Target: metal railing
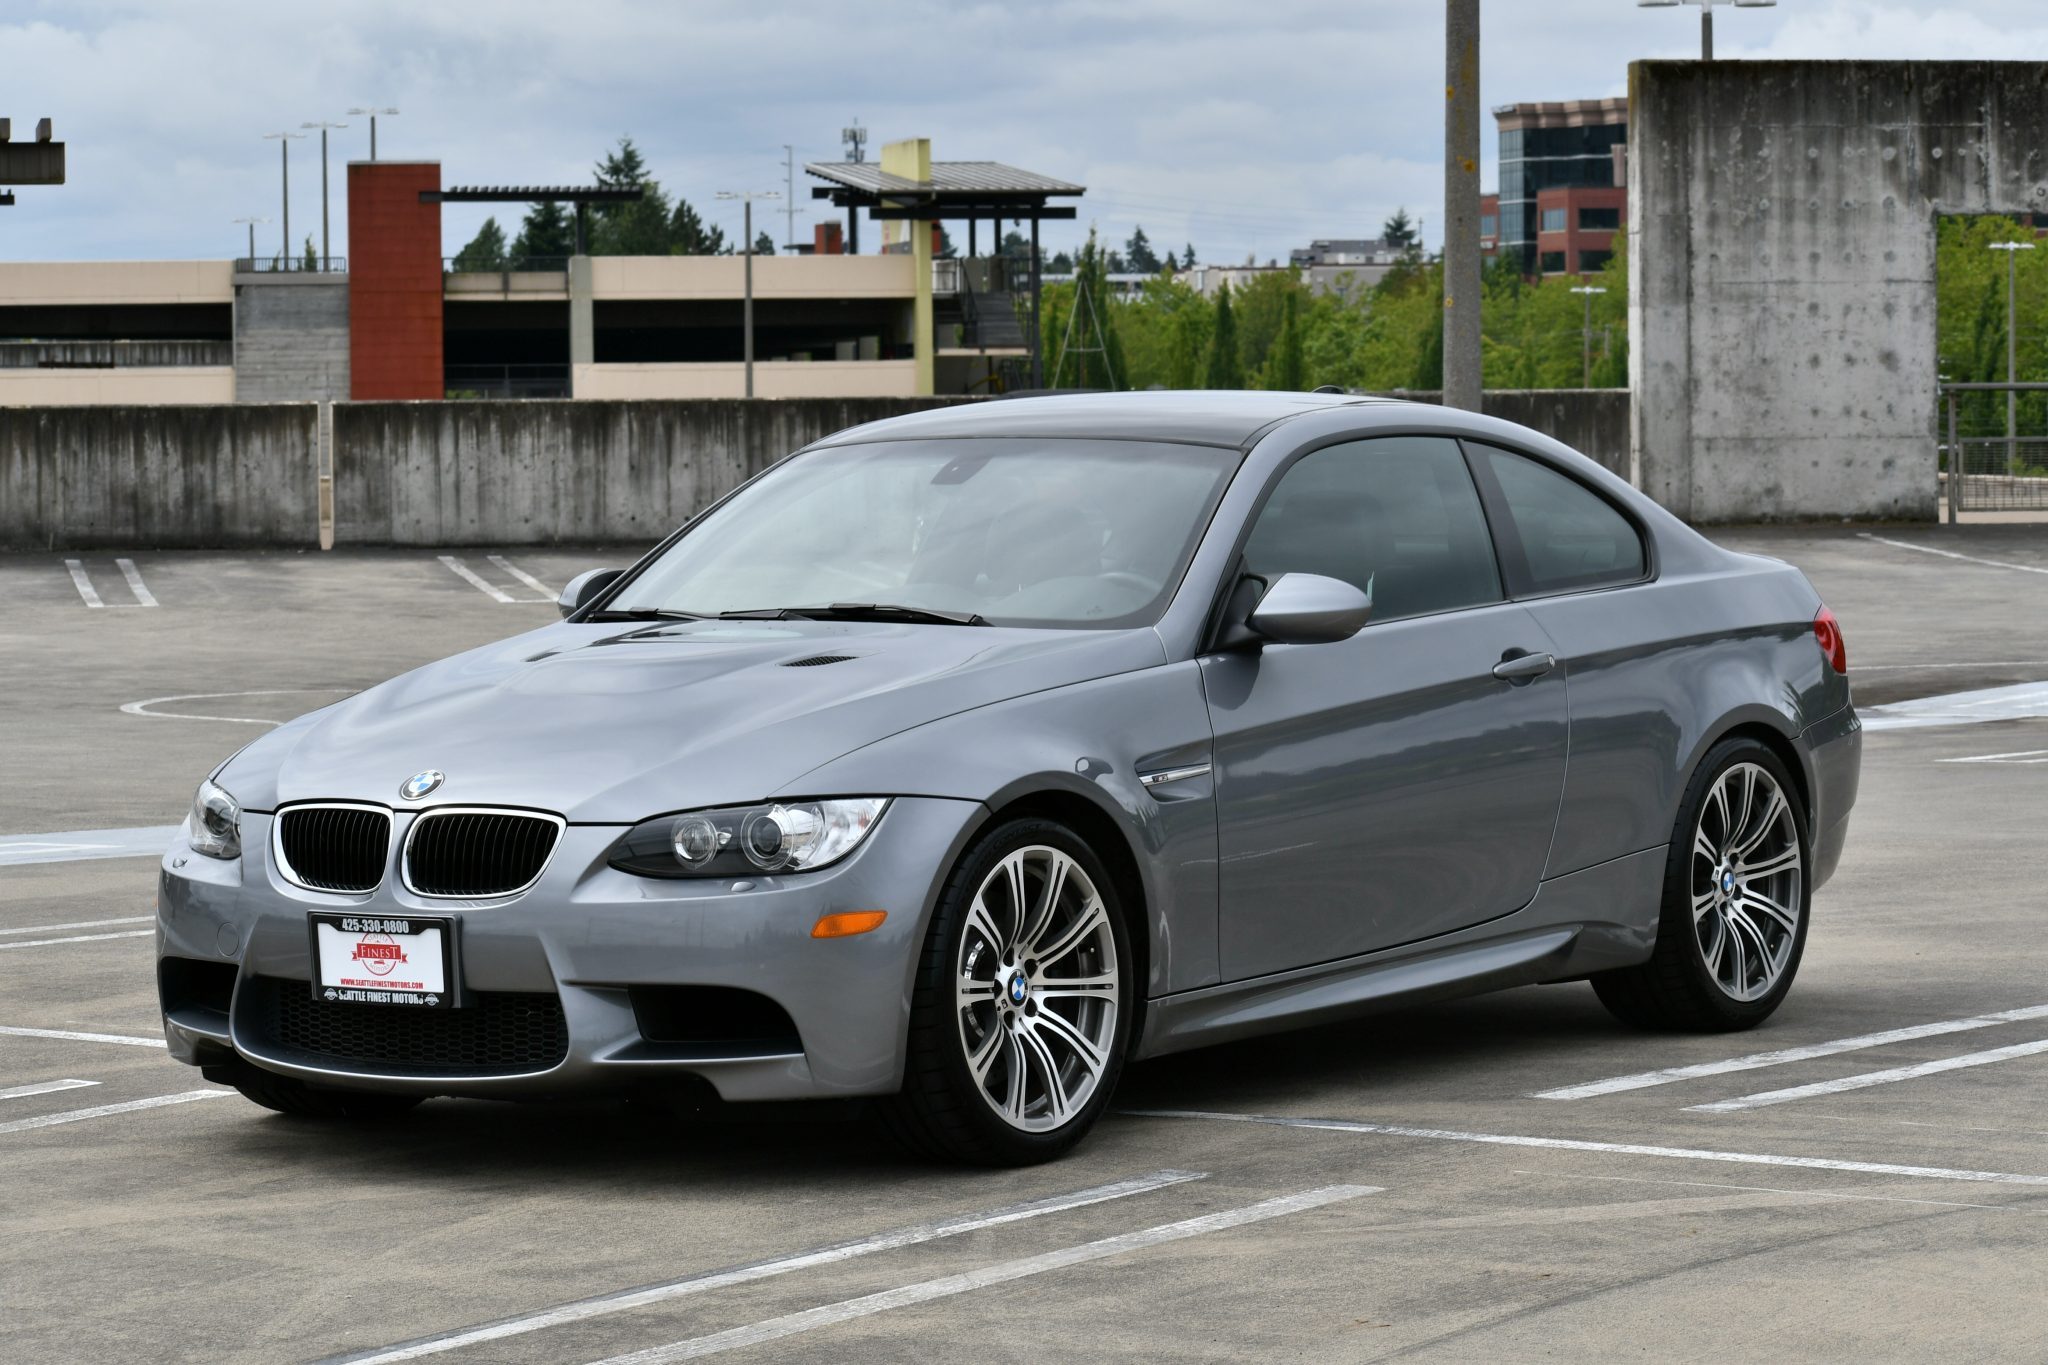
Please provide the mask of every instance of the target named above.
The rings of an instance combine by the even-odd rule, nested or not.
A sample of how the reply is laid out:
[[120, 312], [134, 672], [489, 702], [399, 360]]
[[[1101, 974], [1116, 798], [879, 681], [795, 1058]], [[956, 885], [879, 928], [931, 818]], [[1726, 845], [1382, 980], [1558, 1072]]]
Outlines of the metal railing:
[[506, 257], [485, 261], [472, 260], [466, 261], [459, 255], [442, 259], [444, 274], [494, 274], [537, 273], [566, 274], [570, 257], [564, 256], [534, 256]]
[[235, 258], [234, 268], [237, 273], [346, 273], [346, 258], [338, 255], [309, 260], [303, 256], [290, 256], [274, 255], [269, 257]]
[[2021, 434], [2048, 429], [2048, 399], [2029, 399], [2029, 395], [2048, 395], [2048, 383], [1955, 383], [1942, 385], [1942, 438], [1939, 455], [1949, 523], [1954, 523], [1961, 512], [2014, 511], [2048, 511], [2048, 434]]

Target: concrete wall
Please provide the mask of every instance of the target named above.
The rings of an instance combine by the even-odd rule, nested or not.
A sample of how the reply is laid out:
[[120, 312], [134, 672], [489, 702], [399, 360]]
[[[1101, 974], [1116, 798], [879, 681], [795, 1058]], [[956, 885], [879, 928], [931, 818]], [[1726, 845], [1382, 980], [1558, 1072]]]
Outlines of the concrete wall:
[[[915, 263], [908, 255], [830, 256], [765, 256], [753, 258], [755, 299], [911, 298], [916, 292]], [[591, 258], [594, 297], [599, 300], [654, 299], [738, 300], [744, 296], [745, 259], [737, 256], [601, 256]]]
[[220, 401], [206, 406], [0, 408], [0, 549], [39, 549], [301, 545], [316, 543], [315, 404], [240, 406]]
[[[742, 398], [746, 395], [744, 362], [578, 364], [573, 367], [573, 391], [578, 399], [669, 399]], [[760, 398], [910, 397], [915, 393], [916, 369], [915, 361], [757, 361], [755, 365], [755, 395]]]
[[2048, 124], [2048, 63], [1854, 62], [1638, 62], [1631, 67], [1629, 246], [1633, 480], [1670, 509], [1697, 522], [1835, 517], [1933, 518], [1936, 507], [1935, 216], [1943, 213], [2048, 211], [2048, 167], [2040, 141]]
[[[1629, 469], [1631, 410], [1629, 390], [1618, 389], [1585, 390], [1487, 390], [1481, 399], [1484, 414], [1529, 427], [1598, 461], [1609, 470], [1627, 477]], [[1404, 391], [1382, 395], [1435, 404], [1442, 400], [1438, 392]]]
[[46, 305], [229, 303], [232, 297], [232, 262], [220, 261], [162, 261], [0, 262], [0, 300], [11, 306]]
[[233, 403], [235, 395], [235, 372], [231, 366], [161, 366], [126, 368], [0, 368], [0, 408], [175, 404], [198, 405]]
[[235, 401], [245, 402], [336, 401], [349, 397], [349, 287], [346, 275], [266, 273], [235, 276], [234, 351]]

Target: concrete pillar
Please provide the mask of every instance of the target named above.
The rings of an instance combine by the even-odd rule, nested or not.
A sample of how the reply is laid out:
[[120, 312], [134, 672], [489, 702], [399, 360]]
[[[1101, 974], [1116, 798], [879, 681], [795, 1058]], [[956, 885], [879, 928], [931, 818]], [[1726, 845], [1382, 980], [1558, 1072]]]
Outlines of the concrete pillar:
[[587, 255], [571, 256], [568, 263], [570, 394], [576, 396], [576, 378], [579, 367], [594, 365], [594, 313], [591, 258]]
[[445, 396], [443, 298], [440, 203], [421, 203], [420, 193], [442, 188], [438, 162], [355, 162], [348, 163], [348, 368], [350, 396], [356, 399], [438, 399]]
[[1446, 406], [1472, 411], [1480, 410], [1482, 386], [1481, 279], [1479, 220], [1480, 187], [1479, 0], [1447, 0], [1446, 37], [1445, 190], [1443, 312], [1443, 401]]
[[[935, 393], [932, 274], [932, 225], [929, 221], [917, 220], [887, 223], [885, 241], [896, 242], [895, 229], [907, 230], [909, 251], [914, 261], [915, 290], [913, 314], [913, 344], [916, 367], [916, 394], [926, 397]], [[928, 185], [931, 178], [930, 139], [916, 138], [886, 144], [880, 153], [883, 172]]]

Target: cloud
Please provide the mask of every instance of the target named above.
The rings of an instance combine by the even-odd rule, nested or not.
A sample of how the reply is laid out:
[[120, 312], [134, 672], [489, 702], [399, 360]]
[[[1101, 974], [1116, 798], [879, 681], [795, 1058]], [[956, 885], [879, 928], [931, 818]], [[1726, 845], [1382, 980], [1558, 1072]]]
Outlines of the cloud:
[[[0, 33], [9, 68], [5, 110], [21, 125], [48, 114], [69, 146], [70, 184], [20, 190], [17, 206], [0, 210], [8, 256], [19, 259], [227, 256], [243, 249], [239, 215], [280, 216], [278, 149], [260, 135], [378, 103], [405, 111], [379, 126], [383, 155], [440, 159], [447, 183], [556, 183], [581, 180], [621, 134], [632, 133], [661, 181], [736, 236], [738, 211], [711, 199], [717, 189], [784, 188], [783, 144], [802, 161], [838, 158], [838, 129], [858, 117], [871, 131], [871, 150], [896, 136], [929, 135], [940, 158], [994, 158], [1087, 183], [1078, 225], [1047, 225], [1047, 242], [1064, 246], [1093, 222], [1118, 243], [1140, 222], [1158, 244], [1192, 242], [1210, 260], [1276, 257], [1316, 236], [1368, 235], [1399, 206], [1424, 219], [1433, 241], [1441, 211], [1442, 9], [1422, 0], [1275, 0], [1257, 7], [1211, 0], [1054, 1], [1036, 5], [867, 0], [860, 4], [629, 0], [343, 0], [313, 8], [229, 0], [198, 6], [121, 0], [13, 5]], [[1637, 11], [1623, 0], [1491, 0], [1485, 8], [1483, 99], [1490, 105], [1622, 93], [1630, 58], [1694, 55], [1698, 24], [1691, 10]], [[2048, 57], [2048, 25], [2035, 0], [1973, 0], [1938, 6], [1833, 1], [1721, 12], [1716, 33], [1724, 56]], [[317, 137], [291, 144], [293, 238], [319, 229]], [[342, 161], [367, 154], [364, 128], [334, 134], [335, 251], [346, 250]], [[443, 218], [451, 254], [497, 206], [450, 206]], [[798, 236], [825, 211], [797, 175]], [[1494, 180], [1492, 133], [1484, 137], [1487, 183]], [[274, 250], [281, 224], [272, 222], [259, 246]]]

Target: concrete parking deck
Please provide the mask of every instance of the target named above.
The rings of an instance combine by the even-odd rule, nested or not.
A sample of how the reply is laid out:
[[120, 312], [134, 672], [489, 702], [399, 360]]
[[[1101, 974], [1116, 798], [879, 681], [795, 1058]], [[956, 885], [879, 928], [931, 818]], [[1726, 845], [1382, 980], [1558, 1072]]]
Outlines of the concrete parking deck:
[[518, 1107], [436, 1100], [398, 1124], [324, 1128], [270, 1115], [166, 1059], [158, 1030], [148, 937], [155, 862], [132, 851], [179, 817], [198, 777], [262, 728], [423, 662], [552, 619], [551, 589], [619, 553], [551, 550], [0, 556], [0, 1029], [0, 1357], [21, 1361], [431, 1359], [453, 1362], [937, 1359], [1063, 1351], [1093, 1359], [1936, 1358], [2038, 1359], [2048, 1354], [2048, 1063], [2048, 942], [2041, 933], [2048, 697], [2048, 676], [2048, 534], [2033, 526], [1722, 530], [1718, 540], [1800, 564], [1843, 621], [1859, 706], [2006, 688], [1965, 722], [1874, 728], [1842, 871], [1817, 898], [1805, 965], [1786, 1006], [1760, 1031], [1716, 1038], [1638, 1034], [1613, 1023], [1583, 984], [1533, 988], [1179, 1055], [1128, 1072], [1114, 1113], [1072, 1159], [1023, 1172], [938, 1169], [902, 1157], [855, 1114], [802, 1108], [682, 1125], [599, 1104]]

